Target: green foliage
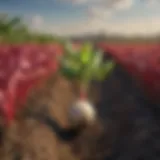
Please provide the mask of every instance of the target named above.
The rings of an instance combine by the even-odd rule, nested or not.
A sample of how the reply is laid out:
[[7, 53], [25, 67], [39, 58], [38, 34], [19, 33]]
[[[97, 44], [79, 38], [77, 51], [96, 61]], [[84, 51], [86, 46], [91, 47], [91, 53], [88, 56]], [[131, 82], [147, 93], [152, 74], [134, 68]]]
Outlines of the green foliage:
[[39, 34], [31, 33], [29, 29], [23, 22], [20, 17], [10, 17], [6, 14], [4, 14], [0, 13], [0, 42], [3, 43], [21, 43], [32, 42], [45, 43], [52, 42], [60, 40], [59, 39], [47, 34]]
[[65, 55], [62, 57], [61, 62], [61, 66], [60, 70], [63, 75], [70, 79], [77, 79], [81, 81], [83, 83], [87, 85], [89, 84], [91, 80], [97, 80], [102, 81], [111, 71], [114, 67], [114, 62], [112, 61], [103, 62], [103, 53], [99, 51], [94, 51], [91, 43], [84, 43], [82, 47], [79, 49], [78, 50], [74, 49], [70, 43], [67, 43], [65, 47]]

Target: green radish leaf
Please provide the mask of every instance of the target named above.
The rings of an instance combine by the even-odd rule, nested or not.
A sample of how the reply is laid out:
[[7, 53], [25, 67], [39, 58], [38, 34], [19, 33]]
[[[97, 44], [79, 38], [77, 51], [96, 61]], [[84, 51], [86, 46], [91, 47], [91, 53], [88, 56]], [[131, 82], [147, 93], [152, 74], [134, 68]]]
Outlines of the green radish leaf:
[[83, 70], [82, 80], [84, 84], [85, 82], [85, 84], [90, 82], [93, 76], [93, 72], [94, 74], [93, 69], [91, 65], [87, 65], [89, 66], [86, 66], [84, 72]]
[[82, 63], [86, 64], [90, 59], [91, 58], [93, 53], [92, 54], [93, 45], [92, 47], [91, 43], [87, 43], [83, 45], [81, 51], [80, 50], [80, 55], [81, 57], [80, 58]]
[[76, 58], [76, 57], [78, 53], [78, 51], [74, 49], [73, 45], [69, 42], [67, 42], [64, 47], [64, 58], [74, 58], [72, 59]]
[[112, 61], [108, 61], [108, 62], [104, 64], [104, 67], [103, 65], [105, 72], [106, 70], [106, 74], [112, 71], [115, 66], [115, 63]]
[[63, 68], [62, 66], [61, 71], [62, 75], [70, 79], [72, 79], [78, 76], [78, 73], [77, 75], [78, 71], [76, 70], [70, 70], [70, 68]]
[[92, 65], [92, 68], [96, 70], [98, 68], [99, 68], [102, 62], [103, 58], [103, 56], [101, 52], [96, 52], [93, 56], [92, 60], [90, 65]]
[[68, 42], [67, 41], [64, 47], [64, 50], [68, 53], [72, 53], [73, 51], [73, 47], [72, 43]]
[[85, 68], [84, 75], [85, 79], [88, 79], [88, 81], [92, 81], [91, 80], [94, 76], [96, 73], [96, 72], [99, 68], [102, 62], [102, 54], [100, 52], [96, 52], [92, 57], [88, 63]]
[[80, 72], [81, 67], [79, 63], [77, 63], [74, 61], [69, 61], [66, 59], [65, 58], [61, 66], [61, 73], [67, 77], [70, 78], [68, 77], [73, 78], [74, 78], [78, 76]]
[[94, 78], [96, 80], [101, 81], [105, 78], [104, 74], [104, 70], [102, 69], [97, 69], [95, 73]]
[[106, 77], [107, 76], [108, 76], [110, 72], [111, 74], [111, 72], [114, 68], [115, 65], [114, 62], [110, 61], [104, 64], [101, 64], [101, 66], [97, 71], [95, 75], [95, 78], [100, 81], [104, 80]]
[[70, 43], [67, 43], [65, 47], [65, 53], [62, 59], [62, 57], [61, 56], [60, 65], [61, 63], [61, 68], [60, 70], [63, 75], [70, 79], [79, 79], [86, 87], [90, 83], [92, 79], [98, 80], [100, 81], [104, 79], [111, 71], [114, 67], [114, 63], [111, 61], [109, 61], [105, 63], [103, 63], [103, 53], [99, 51], [95, 52], [93, 51], [93, 47], [91, 43], [85, 43], [80, 50], [74, 50], [74, 49]]

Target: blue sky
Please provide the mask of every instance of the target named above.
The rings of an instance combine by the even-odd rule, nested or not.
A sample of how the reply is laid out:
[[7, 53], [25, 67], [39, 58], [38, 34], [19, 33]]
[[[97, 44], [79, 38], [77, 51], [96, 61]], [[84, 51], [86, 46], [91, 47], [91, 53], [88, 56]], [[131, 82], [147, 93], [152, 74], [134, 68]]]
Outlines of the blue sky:
[[0, 11], [7, 13], [12, 16], [17, 15], [22, 16], [24, 20], [32, 30], [37, 31], [51, 33], [55, 33], [61, 35], [77, 35], [86, 33], [90, 32], [91, 33], [103, 32], [110, 33], [119, 33], [128, 35], [139, 34], [154, 34], [160, 31], [160, 0], [0, 0]]

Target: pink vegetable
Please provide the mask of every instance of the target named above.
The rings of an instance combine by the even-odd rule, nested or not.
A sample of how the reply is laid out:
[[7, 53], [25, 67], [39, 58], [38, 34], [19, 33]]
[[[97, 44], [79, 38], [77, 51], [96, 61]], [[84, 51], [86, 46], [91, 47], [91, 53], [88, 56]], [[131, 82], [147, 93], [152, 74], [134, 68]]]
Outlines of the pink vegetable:
[[44, 45], [28, 44], [24, 44], [26, 45], [8, 46], [9, 45], [4, 46], [0, 46], [0, 108], [2, 113], [3, 113], [7, 123], [11, 123], [10, 122], [14, 117], [14, 115], [17, 109], [15, 104], [18, 103], [24, 103], [28, 90], [36, 83], [44, 78], [47, 78], [48, 75], [52, 74], [56, 71], [57, 67], [56, 55], [61, 54], [62, 50], [60, 46], [56, 45]]

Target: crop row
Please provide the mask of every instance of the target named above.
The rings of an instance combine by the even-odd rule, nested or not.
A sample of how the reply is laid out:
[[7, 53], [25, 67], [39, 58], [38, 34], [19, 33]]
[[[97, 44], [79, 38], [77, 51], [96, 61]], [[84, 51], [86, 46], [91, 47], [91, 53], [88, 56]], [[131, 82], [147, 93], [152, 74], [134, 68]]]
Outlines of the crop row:
[[15, 111], [15, 102], [18, 102], [17, 101], [22, 103], [25, 99], [26, 95], [28, 91], [32, 86], [35, 83], [40, 79], [40, 80], [48, 75], [56, 71], [57, 67], [56, 57], [57, 55], [62, 53], [61, 48], [60, 46], [55, 44], [53, 45], [43, 45], [31, 44], [27, 44], [25, 45], [16, 45], [12, 46], [10, 45], [6, 45], [0, 46], [0, 104], [1, 108], [5, 115], [8, 121], [12, 119]]
[[[34, 44], [25, 44], [21, 45], [0, 45], [0, 105], [4, 113], [8, 120], [12, 120], [13, 116], [16, 109], [14, 103], [17, 101], [22, 103], [25, 99], [26, 95], [29, 88], [40, 79], [56, 71], [57, 67], [57, 62], [55, 57], [63, 52], [62, 46], [55, 44], [42, 45]], [[114, 44], [110, 45], [104, 44], [99, 44], [98, 47], [102, 49], [106, 52], [110, 54], [114, 57], [116, 62], [121, 64], [126, 69], [135, 77], [139, 80], [146, 90], [153, 96], [160, 95], [160, 45], [118, 45]]]
[[109, 53], [113, 56], [115, 57], [116, 61], [120, 63], [123, 66], [139, 80], [144, 87], [146, 91], [150, 92], [150, 96], [155, 96], [153, 97], [154, 99], [156, 95], [160, 95], [160, 45], [156, 44], [126, 44], [128, 45], [122, 44], [107, 44], [103, 43], [105, 44], [99, 44], [99, 47], [103, 49], [104, 51]]

